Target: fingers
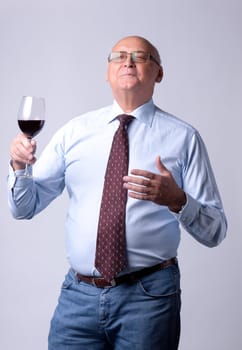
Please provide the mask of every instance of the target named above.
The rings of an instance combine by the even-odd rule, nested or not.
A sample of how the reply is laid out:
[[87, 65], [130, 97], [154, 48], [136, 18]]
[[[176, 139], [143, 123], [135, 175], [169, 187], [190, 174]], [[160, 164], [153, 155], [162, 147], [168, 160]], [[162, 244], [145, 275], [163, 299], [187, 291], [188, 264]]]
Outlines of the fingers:
[[141, 178], [137, 178], [129, 176], [127, 176], [123, 178], [125, 182], [124, 183], [124, 188], [128, 189], [128, 190], [137, 192], [146, 194], [149, 192], [148, 187], [149, 189], [150, 180], [143, 179]]
[[146, 178], [150, 180], [154, 179], [156, 176], [157, 175], [153, 173], [145, 170], [137, 169], [133, 169], [129, 172], [133, 175], [142, 177]]
[[129, 197], [140, 200], [148, 200], [152, 201], [153, 199], [153, 197], [145, 193], [135, 192], [129, 192]]
[[33, 164], [37, 158], [33, 157], [36, 150], [36, 144], [35, 140], [31, 140], [26, 138], [27, 137], [23, 134], [19, 134], [12, 142], [10, 148], [10, 155], [15, 169], [20, 169], [24, 168], [25, 164]]
[[[145, 179], [145, 177], [131, 176], [124, 176], [123, 179], [125, 183], [131, 183], [142, 186], [148, 186], [150, 183], [150, 179], [146, 177]], [[143, 176], [145, 175], [138, 174], [134, 174], [135, 175]], [[132, 173], [133, 175], [133, 171]]]
[[157, 193], [156, 184], [156, 175], [150, 172], [138, 169], [135, 169], [131, 171], [132, 175], [137, 175], [135, 176], [126, 176], [123, 178], [124, 182], [124, 185], [123, 185], [125, 189], [129, 190], [129, 197], [136, 198], [134, 199], [149, 200], [154, 200], [155, 197]]
[[142, 200], [157, 201], [158, 197], [160, 193], [159, 188], [157, 188], [157, 184], [156, 181], [148, 179], [130, 176], [125, 176], [123, 179], [125, 180], [123, 187], [129, 191], [128, 195], [132, 198]]

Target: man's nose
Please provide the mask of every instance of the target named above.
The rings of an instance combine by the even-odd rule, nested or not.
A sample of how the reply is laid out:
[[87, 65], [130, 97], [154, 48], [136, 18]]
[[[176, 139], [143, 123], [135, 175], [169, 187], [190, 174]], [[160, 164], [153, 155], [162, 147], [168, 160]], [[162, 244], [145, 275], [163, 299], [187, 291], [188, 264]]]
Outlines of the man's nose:
[[124, 65], [128, 67], [133, 67], [135, 66], [135, 62], [132, 57], [132, 54], [127, 54], [126, 61], [125, 59]]

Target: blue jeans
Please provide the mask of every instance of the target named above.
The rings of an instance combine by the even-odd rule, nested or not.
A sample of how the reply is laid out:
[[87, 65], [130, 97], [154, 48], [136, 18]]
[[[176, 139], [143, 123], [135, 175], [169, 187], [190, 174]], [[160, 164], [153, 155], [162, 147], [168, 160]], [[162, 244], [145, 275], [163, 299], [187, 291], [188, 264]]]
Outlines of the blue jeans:
[[63, 284], [57, 307], [52, 320], [49, 336], [49, 350], [169, 350], [178, 350], [180, 331], [180, 274], [178, 265], [172, 265], [160, 271], [155, 272], [133, 283], [124, 283], [115, 287], [99, 288], [82, 282], [78, 282], [73, 271], [69, 271]]

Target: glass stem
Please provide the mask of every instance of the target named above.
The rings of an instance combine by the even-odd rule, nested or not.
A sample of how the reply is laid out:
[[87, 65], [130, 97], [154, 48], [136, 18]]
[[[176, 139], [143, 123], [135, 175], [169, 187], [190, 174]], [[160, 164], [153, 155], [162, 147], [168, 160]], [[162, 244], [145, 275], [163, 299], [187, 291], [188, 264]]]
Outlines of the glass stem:
[[[31, 175], [29, 171], [29, 164], [26, 163], [25, 168], [24, 176], [27, 177], [31, 177]], [[32, 139], [32, 137], [28, 135], [27, 138], [27, 139], [29, 142], [30, 143]]]

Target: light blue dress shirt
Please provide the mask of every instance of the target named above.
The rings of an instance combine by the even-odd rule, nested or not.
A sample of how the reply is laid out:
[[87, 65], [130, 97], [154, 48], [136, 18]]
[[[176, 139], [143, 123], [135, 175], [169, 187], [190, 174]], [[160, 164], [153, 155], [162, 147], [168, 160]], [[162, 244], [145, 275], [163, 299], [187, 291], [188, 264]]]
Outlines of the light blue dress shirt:
[[[137, 168], [159, 173], [155, 165], [155, 158], [159, 155], [163, 163], [171, 172], [179, 186], [186, 192], [187, 202], [181, 213], [175, 214], [166, 207], [158, 205], [152, 202], [127, 198], [126, 231], [128, 262], [129, 266], [127, 272], [156, 264], [163, 260], [176, 256], [180, 238], [180, 224], [198, 241], [209, 247], [216, 246], [225, 238], [227, 224], [220, 197], [205, 146], [199, 134], [194, 128], [183, 121], [161, 110], [151, 100], [131, 113], [135, 118], [128, 128], [130, 151], [129, 169]], [[66, 246], [67, 258], [72, 268], [80, 273], [88, 275], [98, 274], [94, 266], [97, 229], [106, 166], [114, 134], [120, 124], [115, 116], [124, 113], [115, 101], [113, 105], [79, 116], [71, 120], [55, 134], [33, 167], [33, 179], [23, 177], [23, 171], [13, 171], [11, 167], [8, 179], [9, 191], [9, 203], [13, 216], [18, 219], [29, 219], [44, 209], [66, 188], [69, 195], [69, 207], [66, 220]]]

